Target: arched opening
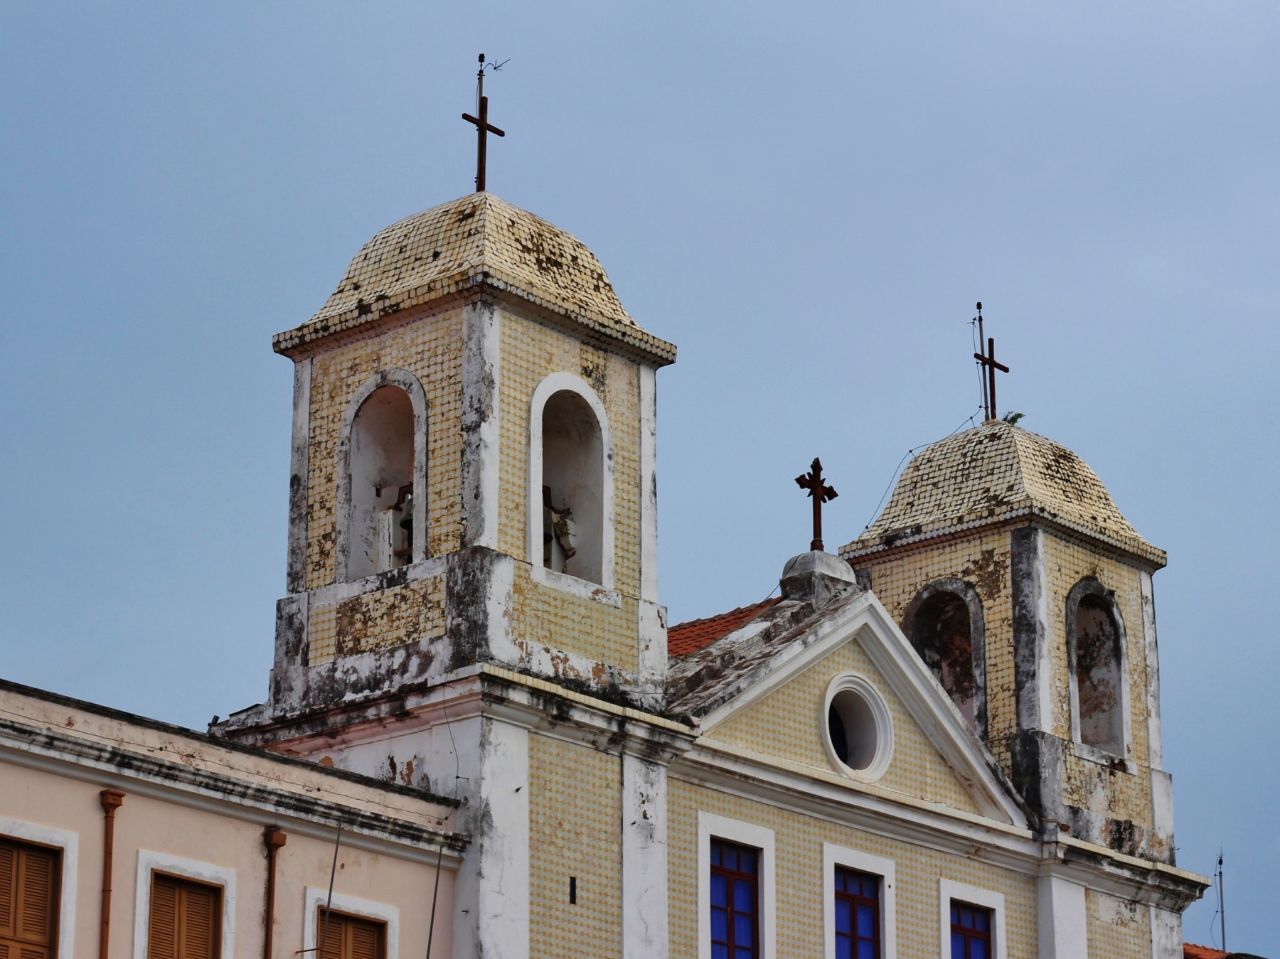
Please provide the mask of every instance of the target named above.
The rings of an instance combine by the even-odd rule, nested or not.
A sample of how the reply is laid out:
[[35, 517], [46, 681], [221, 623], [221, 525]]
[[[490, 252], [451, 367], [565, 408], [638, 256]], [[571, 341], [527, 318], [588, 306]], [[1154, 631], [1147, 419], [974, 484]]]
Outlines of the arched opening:
[[601, 426], [591, 405], [578, 393], [571, 390], [560, 390], [551, 394], [541, 409], [541, 563], [543, 567], [596, 583], [604, 584], [605, 474], [605, 452]]
[[424, 534], [415, 527], [420, 511], [415, 510], [414, 495], [415, 435], [413, 403], [404, 389], [386, 384], [373, 390], [361, 403], [351, 423], [347, 451], [349, 488], [346, 528], [346, 578], [355, 579], [409, 564], [415, 556], [415, 540]]
[[1079, 742], [1118, 756], [1124, 756], [1126, 741], [1124, 725], [1125, 704], [1123, 630], [1114, 602], [1109, 593], [1095, 580], [1086, 580], [1073, 589], [1068, 605], [1069, 650], [1071, 661], [1072, 716], [1074, 731]]
[[985, 654], [982, 632], [983, 628], [980, 602], [971, 588], [957, 580], [932, 584], [921, 591], [908, 609], [904, 629], [917, 652], [951, 699], [971, 729], [982, 737], [986, 731]]

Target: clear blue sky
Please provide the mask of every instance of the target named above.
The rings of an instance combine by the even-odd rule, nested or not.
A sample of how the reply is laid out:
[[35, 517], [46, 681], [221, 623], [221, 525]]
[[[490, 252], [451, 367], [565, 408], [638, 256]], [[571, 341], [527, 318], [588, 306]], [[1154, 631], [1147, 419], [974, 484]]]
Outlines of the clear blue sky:
[[[273, 603], [283, 590], [291, 369], [268, 337], [311, 316], [366, 238], [393, 219], [470, 191], [473, 139], [457, 114], [470, 107], [476, 52], [511, 60], [490, 85], [493, 121], [509, 133], [491, 149], [490, 188], [580, 236], [598, 254], [634, 317], [681, 348], [680, 363], [659, 375], [663, 590], [674, 621], [754, 601], [771, 590], [785, 559], [807, 546], [807, 505], [791, 480], [818, 453], [841, 494], [827, 515], [829, 546], [852, 540], [868, 520], [904, 450], [949, 433], [978, 406], [967, 323], [979, 298], [1013, 372], [1001, 385], [1002, 404], [1091, 462], [1137, 529], [1171, 555], [1157, 579], [1167, 763], [1174, 773], [1180, 864], [1207, 873], [1221, 844], [1228, 854], [1229, 946], [1280, 955], [1275, 918], [1278, 647], [1275, 624], [1277, 305], [1280, 301], [1280, 7], [1273, 2], [1033, 3], [1000, 0], [978, 4], [534, 3], [9, 3], [0, 14], [0, 237], [5, 316], [0, 332], [3, 425], [0, 674], [193, 726], [262, 698], [271, 654]], [[1212, 904], [1187, 913], [1187, 938], [1210, 943]]]

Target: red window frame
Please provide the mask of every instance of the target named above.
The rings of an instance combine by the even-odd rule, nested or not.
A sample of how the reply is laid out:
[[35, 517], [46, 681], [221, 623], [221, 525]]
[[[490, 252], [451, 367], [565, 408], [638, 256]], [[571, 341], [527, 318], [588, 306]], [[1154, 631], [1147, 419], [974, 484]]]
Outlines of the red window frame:
[[[860, 956], [859, 945], [866, 942], [871, 945], [873, 959], [880, 959], [882, 954], [880, 898], [883, 878], [878, 875], [836, 865], [834, 891], [836, 903], [843, 901], [849, 904], [851, 919], [851, 929], [847, 932], [840, 930], [838, 919], [835, 930], [836, 956], [841, 955], [840, 940], [847, 940], [850, 945], [847, 955]], [[859, 906], [869, 907], [874, 918], [870, 935], [860, 935], [857, 930], [857, 918]], [[848, 887], [860, 888], [867, 882], [871, 883], [875, 891], [874, 897], [860, 892], [849, 892]]]
[[[717, 903], [713, 889], [711, 895], [711, 951], [713, 959], [722, 955], [728, 959], [760, 959], [760, 894], [759, 873], [763, 858], [759, 849], [713, 838], [711, 842], [710, 880], [714, 886], [714, 877], [723, 877], [727, 893], [724, 903]], [[738, 944], [736, 934], [737, 920], [742, 914], [735, 907], [734, 889], [741, 883], [748, 883], [750, 890], [750, 942]], [[714, 917], [719, 908], [725, 911], [724, 935], [717, 938]], [[753, 869], [730, 868], [723, 865], [727, 858], [740, 864], [748, 860], [753, 863]]]
[[[950, 904], [951, 928], [951, 959], [975, 959], [973, 949], [974, 943], [981, 943], [984, 947], [979, 954], [986, 959], [996, 959], [994, 952], [994, 942], [992, 933], [995, 925], [995, 914], [993, 909], [953, 899]], [[985, 929], [979, 929], [978, 916], [985, 918]]]

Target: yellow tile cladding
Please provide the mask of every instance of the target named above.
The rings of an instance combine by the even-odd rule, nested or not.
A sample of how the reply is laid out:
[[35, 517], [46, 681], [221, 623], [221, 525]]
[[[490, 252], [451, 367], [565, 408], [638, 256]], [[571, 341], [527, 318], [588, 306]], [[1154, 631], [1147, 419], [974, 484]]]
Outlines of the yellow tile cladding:
[[775, 833], [777, 952], [778, 958], [823, 956], [823, 842], [831, 843], [894, 861], [896, 874], [898, 955], [904, 959], [930, 959], [941, 955], [939, 879], [947, 879], [1003, 894], [1005, 901], [1009, 959], [1035, 959], [1037, 952], [1035, 879], [977, 861], [871, 833], [686, 782], [673, 775], [669, 782], [668, 861], [671, 959], [695, 959], [697, 952], [698, 855], [697, 818], [699, 810], [772, 829]]
[[1086, 900], [1087, 932], [1089, 955], [1101, 959], [1151, 959], [1150, 935], [1150, 916], [1147, 906], [1088, 889], [1085, 894]]
[[462, 519], [461, 482], [461, 399], [462, 307], [456, 307], [440, 313], [412, 317], [412, 321], [316, 355], [312, 361], [309, 439], [306, 587], [313, 590], [336, 581], [335, 541], [338, 476], [337, 454], [344, 413], [362, 384], [381, 371], [402, 368], [419, 378], [427, 398], [428, 555], [438, 555], [459, 549]]
[[893, 725], [894, 743], [892, 762], [876, 785], [884, 789], [973, 813], [980, 812], [967, 791], [898, 699], [855, 638], [767, 695], [706, 733], [709, 738], [738, 745], [767, 756], [812, 768], [822, 774], [839, 773], [829, 759], [824, 744], [826, 717], [823, 711], [825, 693], [832, 678], [848, 670], [867, 678], [885, 698]]
[[[618, 837], [621, 803], [620, 759], [583, 746], [534, 734], [529, 737], [530, 959], [566, 959], [573, 956], [612, 959], [621, 955], [621, 854]], [[576, 878], [577, 904], [569, 903], [569, 877]]]

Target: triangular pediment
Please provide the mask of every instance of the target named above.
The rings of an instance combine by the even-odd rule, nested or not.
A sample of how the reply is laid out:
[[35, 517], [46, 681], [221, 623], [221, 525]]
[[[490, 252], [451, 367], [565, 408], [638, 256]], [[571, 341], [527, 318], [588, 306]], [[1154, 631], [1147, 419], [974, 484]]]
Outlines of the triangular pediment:
[[[789, 627], [778, 642], [766, 644], [767, 652], [727, 682], [722, 682], [698, 720], [704, 738], [827, 780], [847, 780], [851, 789], [870, 788], [914, 802], [924, 802], [1022, 827], [1027, 818], [987, 748], [967, 729], [965, 722], [873, 593], [864, 592], [798, 622], [797, 612], [780, 603], [771, 613]], [[888, 758], [879, 769], [853, 772], [836, 758], [828, 728], [828, 708], [832, 695], [849, 684], [879, 700], [891, 729]], [[715, 643], [730, 646], [749, 632], [760, 635], [769, 631], [767, 620], [759, 620]], [[704, 652], [714, 656], [714, 645]]]

